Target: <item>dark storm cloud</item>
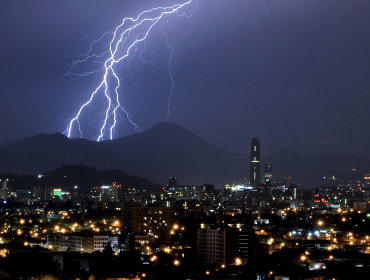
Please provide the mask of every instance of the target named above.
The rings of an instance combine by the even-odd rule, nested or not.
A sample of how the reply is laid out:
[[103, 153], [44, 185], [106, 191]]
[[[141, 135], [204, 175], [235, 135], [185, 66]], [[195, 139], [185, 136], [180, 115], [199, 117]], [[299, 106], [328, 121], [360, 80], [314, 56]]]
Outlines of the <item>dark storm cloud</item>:
[[[172, 99], [170, 120], [198, 134], [208, 141], [224, 149], [238, 153], [247, 152], [252, 137], [259, 136], [263, 155], [288, 146], [302, 153], [352, 153], [370, 158], [367, 125], [370, 115], [368, 108], [370, 100], [370, 17], [370, 3], [366, 0], [303, 0], [299, 1], [277, 0], [265, 0], [267, 11], [259, 0], [225, 0], [219, 14], [207, 22], [218, 10], [221, 1], [201, 0], [202, 8], [191, 20], [171, 18], [172, 23], [164, 26], [175, 51], [172, 63], [173, 76], [176, 84]], [[59, 81], [68, 70], [69, 58], [86, 52], [91, 42], [105, 32], [114, 29], [125, 16], [133, 16], [155, 3], [165, 5], [177, 1], [16, 1], [0, 1], [0, 101], [2, 105], [0, 112], [1, 125], [0, 142], [44, 132], [50, 133], [64, 130], [68, 121], [86, 99], [95, 77], [74, 81], [69, 77]], [[122, 88], [125, 104], [139, 126], [144, 129], [166, 119], [167, 99], [171, 85], [166, 67], [170, 50], [165, 46], [163, 34], [157, 29], [147, 41], [144, 58], [154, 64], [137, 62], [130, 65], [131, 76], [124, 64], [120, 69], [125, 84]], [[120, 129], [121, 137], [130, 132]]]

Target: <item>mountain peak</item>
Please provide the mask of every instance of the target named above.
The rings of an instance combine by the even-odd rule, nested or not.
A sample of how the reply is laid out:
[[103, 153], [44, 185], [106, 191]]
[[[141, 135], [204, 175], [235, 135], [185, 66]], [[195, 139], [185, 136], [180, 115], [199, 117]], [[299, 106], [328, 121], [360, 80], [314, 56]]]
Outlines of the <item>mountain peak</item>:
[[148, 129], [144, 132], [142, 133], [150, 133], [154, 131], [157, 133], [166, 132], [167, 132], [174, 133], [172, 132], [179, 133], [184, 133], [184, 132], [193, 134], [192, 132], [186, 129], [175, 123], [171, 122], [160, 122], [156, 124]]

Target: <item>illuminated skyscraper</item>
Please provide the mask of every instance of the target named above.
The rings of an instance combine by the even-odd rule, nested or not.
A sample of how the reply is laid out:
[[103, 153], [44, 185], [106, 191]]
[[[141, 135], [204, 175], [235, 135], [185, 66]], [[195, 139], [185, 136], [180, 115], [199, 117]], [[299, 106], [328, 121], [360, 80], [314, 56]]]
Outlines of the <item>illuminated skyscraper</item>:
[[11, 190], [9, 184], [9, 179], [7, 179], [3, 180], [2, 182], [0, 178], [0, 199], [6, 200], [7, 199], [10, 197]]
[[251, 185], [254, 189], [259, 187], [260, 183], [260, 147], [259, 140], [257, 137], [253, 137], [255, 138], [252, 138], [251, 146], [250, 165], [250, 183]]
[[271, 185], [272, 181], [272, 165], [270, 162], [265, 164], [265, 183], [269, 186]]

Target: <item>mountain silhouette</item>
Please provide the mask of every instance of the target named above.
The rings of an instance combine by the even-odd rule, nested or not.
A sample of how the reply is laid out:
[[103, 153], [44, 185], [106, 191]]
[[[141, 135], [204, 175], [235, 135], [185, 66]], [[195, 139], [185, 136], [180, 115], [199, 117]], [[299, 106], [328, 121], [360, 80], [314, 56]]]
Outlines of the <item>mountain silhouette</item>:
[[[42, 174], [56, 170], [64, 165], [81, 165], [95, 168], [100, 171], [104, 171], [112, 169], [119, 170], [131, 175], [147, 179], [154, 183], [166, 185], [170, 176], [177, 176], [179, 184], [198, 185], [205, 183], [213, 183], [217, 188], [221, 188], [224, 184], [249, 180], [249, 156], [229, 153], [207, 142], [198, 136], [174, 123], [162, 122], [143, 132], [108, 141], [97, 142], [84, 139], [70, 139], [60, 133], [52, 134], [40, 134], [0, 148], [0, 174], [7, 173], [30, 174]], [[300, 183], [305, 187], [319, 187], [325, 176], [334, 175], [344, 180], [360, 178], [370, 169], [370, 160], [350, 155], [303, 155], [289, 149], [283, 149], [275, 153], [261, 158], [261, 175], [262, 177], [265, 162], [271, 162], [273, 167], [273, 181], [283, 181], [285, 176], [292, 176], [292, 183]]]
[[115, 183], [123, 186], [123, 189], [130, 188], [140, 189], [149, 188], [152, 190], [160, 190], [161, 186], [153, 183], [145, 179], [130, 175], [121, 171], [112, 169], [100, 172], [93, 168], [80, 165], [63, 165], [63, 166], [54, 171], [46, 173], [42, 178], [38, 179], [43, 184], [52, 186], [56, 188], [61, 188], [64, 190], [70, 191], [75, 190], [74, 187], [77, 186], [77, 190], [85, 193], [90, 191], [91, 188], [107, 185], [109, 186]]

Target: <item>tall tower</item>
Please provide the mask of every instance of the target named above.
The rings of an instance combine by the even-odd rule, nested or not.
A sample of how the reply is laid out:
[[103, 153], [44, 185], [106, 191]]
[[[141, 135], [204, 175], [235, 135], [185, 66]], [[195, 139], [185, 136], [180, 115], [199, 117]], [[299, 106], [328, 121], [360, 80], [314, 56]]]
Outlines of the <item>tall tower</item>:
[[260, 183], [260, 147], [259, 140], [257, 137], [253, 137], [255, 138], [252, 138], [251, 146], [250, 165], [250, 180], [251, 186], [255, 189], [259, 187]]
[[272, 165], [270, 162], [265, 164], [265, 183], [269, 186], [271, 185], [272, 181]]
[[286, 189], [290, 188], [291, 184], [291, 176], [287, 176], [286, 178], [285, 176], [285, 189], [288, 190]]

